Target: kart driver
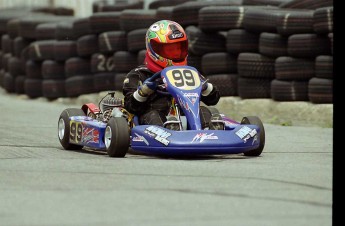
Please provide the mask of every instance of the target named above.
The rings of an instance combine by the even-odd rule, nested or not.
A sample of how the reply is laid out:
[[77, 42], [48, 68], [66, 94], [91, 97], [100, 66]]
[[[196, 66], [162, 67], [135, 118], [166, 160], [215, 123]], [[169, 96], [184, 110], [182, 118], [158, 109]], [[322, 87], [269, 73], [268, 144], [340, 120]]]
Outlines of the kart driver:
[[[162, 126], [167, 119], [166, 117], [170, 109], [171, 101], [169, 97], [164, 95], [160, 95], [156, 93], [157, 83], [146, 80], [155, 73], [160, 71], [166, 67], [173, 66], [180, 66], [187, 65], [188, 45], [187, 35], [181, 25], [173, 21], [166, 20], [162, 20], [156, 22], [149, 27], [146, 34], [146, 52], [144, 64], [137, 67], [130, 71], [124, 80], [123, 86], [124, 104], [125, 109], [131, 113], [139, 116], [139, 124], [145, 124]], [[200, 77], [203, 83], [201, 96], [200, 100], [207, 105], [216, 105], [220, 99], [220, 95], [217, 87], [208, 82], [201, 74]], [[211, 113], [209, 109], [204, 106], [200, 106], [200, 115], [202, 128], [209, 127], [209, 123], [211, 119]], [[166, 128], [178, 130], [176, 127], [169, 127], [169, 124]]]

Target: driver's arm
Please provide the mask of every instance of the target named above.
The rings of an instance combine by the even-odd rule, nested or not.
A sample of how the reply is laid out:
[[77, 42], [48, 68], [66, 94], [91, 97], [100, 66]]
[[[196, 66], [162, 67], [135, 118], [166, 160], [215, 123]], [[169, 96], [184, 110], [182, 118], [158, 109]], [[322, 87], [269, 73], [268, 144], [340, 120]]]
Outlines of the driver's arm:
[[142, 114], [145, 110], [147, 106], [146, 99], [144, 98], [140, 98], [136, 95], [135, 94], [137, 91], [139, 85], [141, 85], [142, 81], [140, 72], [139, 72], [135, 69], [134, 69], [129, 72], [124, 80], [123, 85], [124, 105], [125, 109], [131, 113], [134, 114], [138, 115]]
[[207, 82], [207, 80], [204, 76], [199, 73], [200, 79], [204, 82], [200, 100], [207, 105], [215, 105], [219, 102], [220, 96], [220, 94], [218, 89], [216, 86], [209, 82]]
[[210, 83], [208, 83], [208, 86], [210, 90], [210, 93], [206, 88], [206, 90], [208, 93], [202, 92], [201, 97], [201, 101], [207, 105], [215, 105], [219, 102], [220, 96], [220, 94], [218, 88], [214, 85]]

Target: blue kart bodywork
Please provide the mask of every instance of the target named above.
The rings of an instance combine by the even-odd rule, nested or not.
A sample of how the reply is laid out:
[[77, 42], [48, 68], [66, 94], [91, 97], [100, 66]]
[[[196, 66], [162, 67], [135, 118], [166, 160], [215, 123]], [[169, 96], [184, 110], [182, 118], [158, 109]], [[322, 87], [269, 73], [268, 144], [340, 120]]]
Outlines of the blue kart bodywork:
[[[131, 129], [130, 143], [130, 147], [137, 152], [156, 154], [180, 155], [187, 154], [207, 155], [218, 154], [234, 154], [243, 153], [258, 148], [260, 143], [259, 137], [260, 129], [257, 125], [242, 125], [233, 121], [227, 121], [225, 130], [192, 130], [176, 131], [167, 129], [160, 126], [150, 125], [138, 125]], [[72, 116], [70, 123], [71, 128], [75, 123], [76, 128], [80, 130], [80, 134], [75, 136], [70, 136], [70, 142], [74, 144], [96, 149], [105, 150], [104, 135], [107, 124], [96, 120], [87, 116]]]
[[238, 126], [232, 130], [204, 130], [196, 131], [192, 130], [180, 131], [175, 131], [166, 129], [159, 126], [152, 126], [144, 125], [142, 126], [138, 126], [132, 129], [131, 136], [131, 148], [140, 152], [156, 154], [166, 154], [171, 155], [175, 154], [179, 155], [188, 154], [204, 155], [221, 154], [234, 154], [243, 153], [258, 148], [259, 144], [258, 133], [260, 132], [258, 127], [254, 125], [243, 125]]
[[107, 124], [87, 116], [74, 116], [70, 117], [70, 128], [76, 127], [76, 132], [74, 135], [74, 131], [71, 131], [69, 141], [73, 144], [84, 146], [96, 149], [105, 149], [105, 145], [104, 140], [105, 129]]
[[[162, 126], [152, 125], [140, 125], [138, 122], [138, 117], [134, 115], [129, 131], [121, 131], [118, 133], [125, 133], [129, 132], [129, 148], [136, 152], [151, 154], [178, 155], [203, 155], [226, 154], [233, 154], [244, 153], [261, 149], [256, 155], [260, 155], [264, 144], [264, 133], [263, 126], [247, 123], [240, 123], [221, 114], [224, 125], [223, 130], [217, 130], [203, 129], [201, 125], [199, 111], [202, 82], [199, 78], [198, 72], [195, 68], [188, 66], [177, 67], [171, 66], [152, 76], [152, 81], [160, 77], [163, 81], [166, 92], [161, 91], [162, 95], [170, 94], [175, 101], [175, 107], [181, 110], [186, 120], [186, 124], [182, 128], [181, 118], [181, 114], [176, 114], [180, 122], [180, 131], [171, 130]], [[105, 140], [108, 139], [106, 135], [107, 123], [85, 115], [83, 116], [73, 116], [69, 117], [69, 124], [70, 130], [69, 141], [71, 144], [83, 146], [101, 150], [107, 150], [107, 146]]]

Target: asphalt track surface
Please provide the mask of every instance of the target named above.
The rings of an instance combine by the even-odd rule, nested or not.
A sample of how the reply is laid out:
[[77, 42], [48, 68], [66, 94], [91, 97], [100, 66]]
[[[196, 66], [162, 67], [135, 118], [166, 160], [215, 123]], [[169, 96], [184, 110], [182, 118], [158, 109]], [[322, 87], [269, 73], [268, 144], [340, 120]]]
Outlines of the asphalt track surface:
[[110, 158], [104, 153], [87, 150], [77, 151], [67, 151], [62, 149], [57, 136], [57, 124], [60, 113], [67, 107], [81, 107], [49, 102], [41, 99], [30, 100], [22, 96], [9, 95], [0, 89], [0, 107], [1, 111], [0, 136], [0, 225], [9, 226], [37, 226], [63, 225], [72, 226], [104, 225], [191, 226], [217, 225], [224, 226], [332, 226], [333, 162], [333, 128], [285, 126], [273, 125], [264, 123], [266, 134], [266, 145], [261, 157], [251, 158], [240, 155], [220, 155], [201, 158], [172, 158], [138, 155], [128, 153], [125, 158]]

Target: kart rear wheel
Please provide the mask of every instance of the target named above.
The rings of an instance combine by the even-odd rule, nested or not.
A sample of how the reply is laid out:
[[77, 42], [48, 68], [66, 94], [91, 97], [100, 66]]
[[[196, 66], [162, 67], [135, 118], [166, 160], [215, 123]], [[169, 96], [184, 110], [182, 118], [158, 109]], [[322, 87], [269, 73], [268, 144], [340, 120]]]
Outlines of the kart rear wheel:
[[246, 116], [248, 117], [243, 117], [241, 121], [241, 124], [248, 124], [257, 125], [260, 129], [260, 135], [259, 140], [260, 138], [260, 144], [258, 148], [253, 150], [248, 151], [243, 154], [246, 156], [260, 156], [264, 148], [265, 142], [265, 132], [264, 127], [262, 122], [258, 117], [254, 116]]
[[58, 137], [60, 142], [64, 149], [69, 150], [78, 150], [83, 148], [83, 146], [72, 144], [69, 142], [70, 130], [70, 117], [73, 116], [85, 116], [85, 113], [81, 110], [83, 109], [73, 108], [69, 108], [64, 110], [61, 114], [59, 118], [58, 125]]
[[129, 149], [130, 141], [129, 129], [128, 124], [126, 119], [122, 117], [112, 117], [108, 122], [105, 130], [104, 141], [108, 155], [111, 157], [124, 157]]

